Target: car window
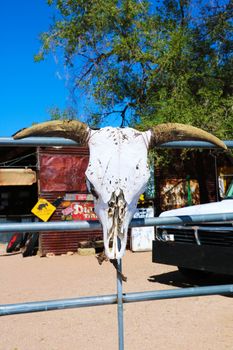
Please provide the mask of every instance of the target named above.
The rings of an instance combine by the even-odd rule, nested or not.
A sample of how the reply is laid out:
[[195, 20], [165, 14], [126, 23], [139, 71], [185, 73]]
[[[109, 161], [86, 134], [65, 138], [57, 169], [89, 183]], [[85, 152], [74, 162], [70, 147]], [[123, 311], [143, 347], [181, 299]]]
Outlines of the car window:
[[226, 195], [224, 199], [233, 199], [233, 180], [232, 180], [228, 188]]

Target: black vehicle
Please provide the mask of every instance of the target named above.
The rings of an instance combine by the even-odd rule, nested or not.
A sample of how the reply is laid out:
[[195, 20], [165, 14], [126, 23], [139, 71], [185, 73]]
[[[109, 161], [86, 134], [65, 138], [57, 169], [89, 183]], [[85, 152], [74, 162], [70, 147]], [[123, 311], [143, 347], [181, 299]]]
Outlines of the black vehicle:
[[[153, 262], [177, 266], [180, 272], [190, 277], [202, 277], [210, 272], [233, 275], [233, 222], [220, 222], [218, 223], [195, 225], [174, 226], [170, 225], [158, 226], [156, 229], [156, 236], [153, 242], [152, 255]], [[209, 214], [231, 212], [233, 213], [233, 181], [229, 188], [226, 196], [222, 201], [172, 210], [162, 213], [160, 217], [205, 214]]]

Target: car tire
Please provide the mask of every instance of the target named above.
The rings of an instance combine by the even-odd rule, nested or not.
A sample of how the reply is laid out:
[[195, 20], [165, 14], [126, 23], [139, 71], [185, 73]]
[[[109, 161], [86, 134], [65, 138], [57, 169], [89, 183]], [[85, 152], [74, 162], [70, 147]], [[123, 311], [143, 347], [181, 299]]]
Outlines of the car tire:
[[32, 255], [34, 254], [36, 247], [37, 249], [38, 244], [38, 240], [39, 234], [37, 233], [29, 233], [26, 240], [24, 247], [21, 250], [23, 257], [33, 256]]

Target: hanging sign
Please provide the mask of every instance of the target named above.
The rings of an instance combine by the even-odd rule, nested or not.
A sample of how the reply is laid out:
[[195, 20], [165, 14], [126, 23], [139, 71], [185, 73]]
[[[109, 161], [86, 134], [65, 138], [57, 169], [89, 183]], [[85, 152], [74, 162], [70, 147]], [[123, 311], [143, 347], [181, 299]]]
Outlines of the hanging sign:
[[93, 201], [93, 199], [94, 199], [92, 194], [76, 193], [67, 193], [66, 195], [65, 193], [64, 200], [69, 201]]
[[62, 210], [62, 220], [97, 220], [97, 217], [94, 211], [94, 203], [92, 202], [73, 202], [71, 205], [66, 208]]
[[45, 199], [41, 198], [40, 198], [36, 204], [31, 211], [31, 212], [43, 221], [45, 222], [48, 221], [48, 220], [55, 211], [56, 209], [57, 208]]
[[36, 182], [36, 172], [31, 169], [17, 169], [11, 168], [13, 169], [0, 169], [0, 186], [29, 186]]

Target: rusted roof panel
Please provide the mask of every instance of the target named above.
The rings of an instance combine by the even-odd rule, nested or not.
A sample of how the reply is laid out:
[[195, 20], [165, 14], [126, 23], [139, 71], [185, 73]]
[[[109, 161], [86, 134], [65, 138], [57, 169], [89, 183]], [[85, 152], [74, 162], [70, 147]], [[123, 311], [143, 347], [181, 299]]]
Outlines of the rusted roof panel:
[[65, 192], [87, 192], [85, 180], [85, 171], [87, 167], [89, 158], [88, 153], [85, 149], [81, 148], [82, 149], [77, 148], [76, 150], [68, 149], [51, 149], [40, 151], [39, 155], [40, 163], [40, 191], [45, 192], [56, 192], [60, 191]]

